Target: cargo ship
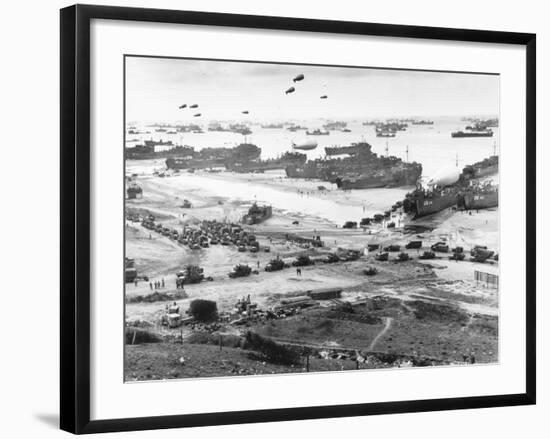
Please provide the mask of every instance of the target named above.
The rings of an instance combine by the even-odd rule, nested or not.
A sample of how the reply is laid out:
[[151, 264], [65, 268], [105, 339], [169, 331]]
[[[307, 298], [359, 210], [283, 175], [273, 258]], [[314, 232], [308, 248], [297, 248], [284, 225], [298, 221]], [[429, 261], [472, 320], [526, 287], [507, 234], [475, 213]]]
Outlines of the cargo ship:
[[347, 123], [342, 121], [332, 121], [324, 124], [323, 127], [326, 130], [342, 130], [346, 128], [347, 127]]
[[228, 131], [229, 131], [243, 135], [247, 135], [252, 134], [252, 130], [247, 126], [243, 124], [231, 124], [229, 127]]
[[288, 127], [287, 126], [287, 130], [293, 132], [295, 132], [299, 130], [307, 130], [307, 127], [298, 125], [292, 125]]
[[243, 216], [242, 221], [245, 224], [249, 225], [258, 224], [268, 219], [272, 216], [272, 206], [259, 206], [255, 202], [249, 209], [247, 214]]
[[202, 127], [196, 124], [187, 124], [185, 125], [178, 125], [176, 128], [177, 132], [182, 133], [203, 133]]
[[306, 131], [306, 135], [328, 135], [331, 133], [328, 131], [323, 131], [319, 129], [316, 129], [312, 131]]
[[376, 124], [376, 128], [375, 129], [378, 133], [378, 131], [383, 132], [389, 132], [404, 131], [407, 129], [408, 125], [407, 123], [399, 121], [389, 121], [385, 122]]
[[467, 118], [463, 120], [465, 120], [471, 122], [473, 122], [473, 125], [466, 126], [467, 131], [468, 130], [477, 130], [479, 131], [489, 129], [487, 128], [498, 127], [499, 125], [498, 118], [483, 119], [473, 118]]
[[412, 125], [433, 125], [434, 123], [434, 121], [428, 120], [413, 120], [412, 123]]
[[481, 137], [492, 137], [493, 135], [493, 131], [489, 129], [488, 130], [474, 131], [469, 130], [452, 132], [450, 137], [456, 138], [460, 138]]

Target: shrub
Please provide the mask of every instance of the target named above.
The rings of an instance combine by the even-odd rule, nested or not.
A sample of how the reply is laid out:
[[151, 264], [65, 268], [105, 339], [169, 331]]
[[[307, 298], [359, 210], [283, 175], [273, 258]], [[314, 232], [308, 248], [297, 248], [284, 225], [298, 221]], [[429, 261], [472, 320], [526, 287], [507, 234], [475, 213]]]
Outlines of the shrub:
[[313, 265], [314, 263], [309, 256], [305, 255], [301, 255], [296, 258], [296, 259], [292, 264], [293, 266], [298, 267]]
[[142, 329], [137, 327], [126, 327], [125, 334], [126, 344], [156, 343], [161, 341], [161, 337], [153, 333]]
[[351, 303], [349, 302], [343, 302], [339, 308], [339, 311], [347, 313], [353, 313], [355, 312], [353, 307]]
[[205, 332], [194, 332], [185, 340], [191, 344], [198, 344], [219, 345], [221, 336], [222, 344], [225, 347], [239, 348], [242, 344], [242, 340], [240, 336], [229, 334], [212, 334]]
[[217, 319], [217, 305], [215, 301], [206, 300], [202, 299], [194, 299], [190, 304], [189, 311], [192, 316], [198, 321], [203, 322], [209, 322]]
[[295, 364], [299, 364], [301, 360], [301, 356], [297, 351], [289, 347], [279, 344], [268, 338], [263, 337], [258, 334], [248, 330], [245, 336], [244, 349], [254, 350], [260, 352], [269, 362], [288, 365]]
[[203, 269], [198, 266], [194, 265], [187, 265], [184, 270], [184, 283], [190, 284], [201, 283], [204, 279]]
[[421, 300], [415, 300], [408, 303], [414, 308], [414, 314], [417, 319], [422, 320], [428, 320], [440, 322], [444, 322], [448, 324], [457, 323], [467, 323], [469, 319], [468, 315], [463, 311], [456, 307], [447, 305], [442, 305], [425, 302]]

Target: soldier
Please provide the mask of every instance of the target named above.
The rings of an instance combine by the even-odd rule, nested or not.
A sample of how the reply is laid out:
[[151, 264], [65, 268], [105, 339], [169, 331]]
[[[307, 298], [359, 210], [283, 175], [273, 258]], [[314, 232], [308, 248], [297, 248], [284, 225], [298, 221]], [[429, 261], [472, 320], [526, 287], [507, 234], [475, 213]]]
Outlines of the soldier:
[[165, 282], [163, 277], [162, 279], [162, 288], [166, 287], [165, 286]]
[[149, 282], [150, 288], [152, 290], [153, 290], [153, 286], [152, 282]]

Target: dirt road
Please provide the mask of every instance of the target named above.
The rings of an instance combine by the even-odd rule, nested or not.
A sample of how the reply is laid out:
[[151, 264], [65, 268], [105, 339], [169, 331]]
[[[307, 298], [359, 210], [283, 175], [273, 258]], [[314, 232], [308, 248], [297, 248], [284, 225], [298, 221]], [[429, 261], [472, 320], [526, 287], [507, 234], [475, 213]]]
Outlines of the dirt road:
[[375, 347], [380, 338], [384, 336], [386, 332], [390, 329], [393, 319], [392, 317], [386, 317], [385, 320], [385, 326], [376, 336], [371, 343], [368, 349], [370, 351], [374, 350]]

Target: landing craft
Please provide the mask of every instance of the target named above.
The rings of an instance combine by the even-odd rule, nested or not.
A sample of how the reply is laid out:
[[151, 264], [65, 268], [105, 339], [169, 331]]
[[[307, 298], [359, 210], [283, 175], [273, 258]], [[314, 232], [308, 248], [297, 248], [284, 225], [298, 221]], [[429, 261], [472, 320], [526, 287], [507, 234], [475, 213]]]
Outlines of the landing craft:
[[447, 167], [440, 169], [432, 176], [427, 179], [426, 184], [430, 187], [437, 186], [442, 187], [451, 185], [457, 182], [459, 178], [460, 174], [460, 169], [456, 167]]
[[198, 108], [198, 104], [193, 104], [192, 106], [191, 104], [189, 108]]
[[242, 111], [242, 114], [249, 114], [249, 111], [245, 110], [246, 111]]
[[183, 109], [187, 107], [187, 105], [185, 104], [183, 104], [179, 106], [179, 109]]
[[285, 91], [285, 94], [293, 93], [295, 90], [295, 88], [293, 87], [291, 87]]
[[328, 96], [327, 95], [323, 95], [319, 98], [322, 99], [327, 99]]
[[200, 117], [201, 115], [201, 113], [197, 113], [196, 115], [195, 113], [193, 117]]
[[293, 82], [297, 82], [302, 80], [304, 79], [304, 75], [302, 74], [297, 75], [294, 79], [293, 77]]
[[318, 145], [317, 141], [313, 139], [309, 139], [296, 143], [292, 142], [292, 148], [298, 150], [311, 150], [315, 149]]

